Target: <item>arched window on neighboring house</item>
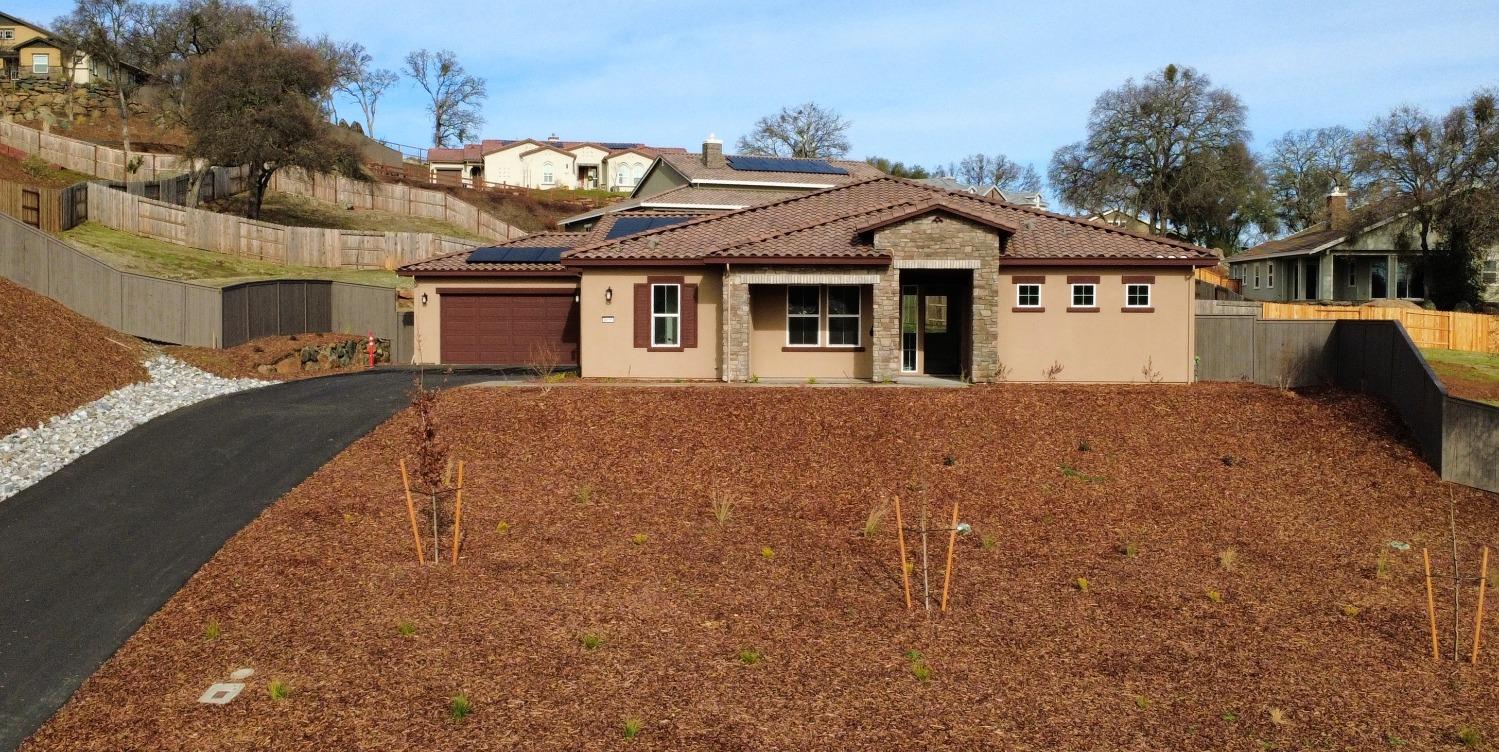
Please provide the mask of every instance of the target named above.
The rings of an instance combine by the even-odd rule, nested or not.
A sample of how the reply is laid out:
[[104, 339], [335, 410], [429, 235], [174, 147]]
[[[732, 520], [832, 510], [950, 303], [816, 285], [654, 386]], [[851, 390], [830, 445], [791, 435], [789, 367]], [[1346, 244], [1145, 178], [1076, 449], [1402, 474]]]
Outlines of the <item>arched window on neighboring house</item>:
[[636, 162], [633, 166], [633, 171], [632, 184], [638, 183], [643, 175], [644, 169], [644, 165]]
[[542, 185], [553, 185], [555, 182], [554, 170], [552, 162], [544, 162], [542, 169]]

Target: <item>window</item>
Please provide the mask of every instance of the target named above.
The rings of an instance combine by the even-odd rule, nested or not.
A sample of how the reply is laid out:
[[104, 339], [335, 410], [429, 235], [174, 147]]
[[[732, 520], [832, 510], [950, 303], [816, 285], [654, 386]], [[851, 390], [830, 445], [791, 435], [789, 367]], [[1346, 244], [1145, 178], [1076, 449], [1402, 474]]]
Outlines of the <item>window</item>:
[[1071, 284], [1071, 307], [1076, 308], [1093, 308], [1097, 307], [1096, 296], [1096, 285], [1091, 283], [1084, 284]]
[[925, 320], [923, 329], [925, 333], [934, 333], [939, 334], [946, 333], [948, 329], [948, 297], [944, 295], [925, 295], [923, 298], [925, 306]]
[[32, 55], [32, 65], [33, 73], [40, 75], [46, 75], [49, 71], [49, 59], [47, 53], [36, 53]]
[[1131, 308], [1147, 308], [1151, 306], [1151, 284], [1126, 284], [1126, 299], [1125, 306]]
[[1265, 262], [1266, 270], [1266, 287], [1271, 288], [1275, 287], [1274, 276], [1275, 269], [1274, 262]]
[[861, 316], [860, 295], [859, 287], [851, 285], [827, 286], [827, 297], [828, 341], [830, 346], [842, 346], [855, 347], [860, 344]]
[[1499, 260], [1489, 260], [1484, 263], [1482, 279], [1485, 285], [1499, 284]]
[[555, 182], [554, 169], [551, 162], [547, 162], [543, 164], [542, 173], [542, 185], [553, 185]]
[[11, 26], [6, 28], [0, 28], [0, 40], [15, 40], [15, 29]]
[[681, 315], [680, 308], [680, 284], [652, 284], [652, 333], [651, 346], [656, 347], [677, 347], [681, 345], [680, 332]]
[[1039, 308], [1041, 305], [1041, 285], [1037, 284], [1021, 284], [1017, 286], [1017, 299], [1016, 303], [1017, 307], [1026, 308]]
[[792, 285], [787, 287], [787, 316], [788, 346], [817, 346], [820, 341], [819, 334], [820, 322], [819, 287], [815, 285]]
[[1356, 276], [1356, 265], [1354, 261], [1350, 259], [1348, 263], [1348, 272], [1347, 283], [1349, 287], [1353, 287], [1357, 285]]
[[1253, 288], [1259, 289], [1261, 285], [1261, 270], [1259, 264], [1253, 264]]

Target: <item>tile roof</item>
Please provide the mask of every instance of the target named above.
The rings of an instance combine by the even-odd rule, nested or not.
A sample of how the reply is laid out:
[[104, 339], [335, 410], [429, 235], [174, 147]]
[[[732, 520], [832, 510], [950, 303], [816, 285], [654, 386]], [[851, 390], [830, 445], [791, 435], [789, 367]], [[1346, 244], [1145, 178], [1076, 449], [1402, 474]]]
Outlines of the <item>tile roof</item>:
[[564, 226], [622, 211], [641, 210], [657, 210], [656, 204], [665, 205], [659, 210], [675, 213], [694, 207], [701, 207], [705, 210], [722, 211], [724, 207], [744, 208], [766, 204], [805, 194], [807, 189], [776, 189], [710, 185], [702, 186], [688, 185], [670, 189], [647, 197], [631, 198], [559, 220], [559, 224]]
[[632, 210], [627, 209], [607, 214], [601, 217], [590, 230], [582, 234], [586, 236], [577, 246], [588, 245], [604, 241], [608, 233], [620, 218], [631, 217], [687, 216], [694, 217], [708, 216], [719, 212], [699, 210], [680, 209], [658, 210], [654, 209]]
[[827, 185], [842, 185], [883, 175], [880, 170], [862, 161], [838, 160], [825, 160], [830, 164], [848, 171], [849, 175], [804, 173], [800, 172], [770, 172], [735, 170], [729, 167], [709, 167], [703, 164], [701, 153], [660, 154], [662, 161], [692, 181], [707, 180], [724, 180], [741, 182], [788, 183]]
[[618, 260], [705, 260], [743, 258], [834, 258], [879, 259], [885, 257], [872, 246], [867, 229], [925, 208], [979, 217], [993, 224], [1017, 227], [1006, 245], [1007, 258], [1066, 260], [1129, 260], [1159, 262], [1218, 262], [1217, 252], [1189, 244], [1098, 225], [1027, 206], [1017, 206], [961, 192], [948, 191], [904, 179], [882, 176], [746, 209], [718, 214], [616, 240], [591, 240], [564, 254], [564, 263]]
[[[471, 263], [466, 260], [474, 249], [467, 249], [437, 256], [397, 268], [398, 273], [485, 272], [549, 272], [568, 274], [573, 272], [560, 264], [550, 263]], [[492, 247], [576, 248], [589, 233], [573, 232], [538, 232], [518, 239], [499, 244]]]

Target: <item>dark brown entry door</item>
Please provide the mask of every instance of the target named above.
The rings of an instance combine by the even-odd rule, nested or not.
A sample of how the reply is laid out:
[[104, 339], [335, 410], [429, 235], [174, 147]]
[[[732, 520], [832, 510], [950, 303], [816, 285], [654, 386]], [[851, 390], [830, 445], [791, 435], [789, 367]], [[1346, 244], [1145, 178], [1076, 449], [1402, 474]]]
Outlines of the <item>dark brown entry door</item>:
[[962, 324], [966, 317], [963, 313], [965, 307], [960, 288], [947, 286], [922, 285], [920, 298], [925, 373], [945, 375], [962, 373], [962, 346], [964, 333]]
[[574, 289], [542, 292], [441, 293], [441, 361], [451, 364], [532, 365], [553, 353], [554, 365], [574, 365], [578, 364], [579, 316]]

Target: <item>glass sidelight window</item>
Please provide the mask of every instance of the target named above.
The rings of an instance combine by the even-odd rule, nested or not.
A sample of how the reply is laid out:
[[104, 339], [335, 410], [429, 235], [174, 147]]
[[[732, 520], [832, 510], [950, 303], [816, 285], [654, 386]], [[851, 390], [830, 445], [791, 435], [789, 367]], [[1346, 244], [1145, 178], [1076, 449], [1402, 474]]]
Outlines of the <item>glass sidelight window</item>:
[[914, 373], [917, 369], [917, 360], [919, 305], [919, 291], [917, 285], [902, 286], [901, 299], [901, 346], [902, 352], [901, 371]]
[[787, 292], [787, 327], [788, 337], [787, 344], [791, 346], [817, 346], [820, 342], [819, 332], [820, 314], [819, 287], [815, 285], [791, 285], [786, 288]]

